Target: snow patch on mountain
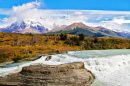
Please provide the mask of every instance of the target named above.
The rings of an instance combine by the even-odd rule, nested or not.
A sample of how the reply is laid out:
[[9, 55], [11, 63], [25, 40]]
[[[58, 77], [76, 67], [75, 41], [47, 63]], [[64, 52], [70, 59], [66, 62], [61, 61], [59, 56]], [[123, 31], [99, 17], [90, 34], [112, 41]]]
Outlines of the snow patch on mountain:
[[[26, 19], [22, 21], [26, 22], [25, 23], [27, 27], [28, 28], [32, 26], [34, 27], [41, 26], [43, 25], [39, 22], [37, 22], [33, 19]], [[37, 29], [38, 29], [38, 28], [37, 27]]]
[[[23, 19], [25, 20], [14, 22], [16, 23], [12, 23], [11, 26], [9, 26], [5, 28], [1, 28], [0, 31], [7, 32], [15, 32], [22, 33], [23, 32], [25, 33], [28, 32], [26, 33], [31, 32], [36, 33], [34, 32], [35, 30], [37, 34], [37, 32], [41, 33], [44, 33], [48, 31], [48, 29], [44, 27], [41, 23], [36, 21], [33, 19]], [[27, 28], [31, 28], [32, 29], [27, 29]], [[26, 29], [26, 30], [25, 31], [25, 29]]]
[[113, 31], [120, 34], [125, 37], [128, 38], [130, 38], [130, 32], [121, 30], [114, 29], [111, 31]]
[[121, 30], [113, 29], [111, 30], [115, 32], [126, 33], [130, 33], [130, 32]]

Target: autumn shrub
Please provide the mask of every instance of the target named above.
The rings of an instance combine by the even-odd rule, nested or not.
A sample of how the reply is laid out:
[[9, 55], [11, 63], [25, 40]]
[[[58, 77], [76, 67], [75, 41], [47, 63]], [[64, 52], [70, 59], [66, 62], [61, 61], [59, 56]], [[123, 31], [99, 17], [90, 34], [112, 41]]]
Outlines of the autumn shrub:
[[25, 56], [22, 58], [26, 59], [24, 58], [29, 58], [29, 56]]
[[57, 54], [61, 53], [60, 50], [57, 50], [56, 53], [59, 53]]
[[29, 50], [29, 53], [32, 54], [32, 52], [33, 51]]
[[0, 63], [2, 63], [6, 60], [3, 58], [1, 60], [0, 58]]
[[0, 54], [0, 58], [8, 58], [9, 56], [10, 55], [4, 54]]
[[62, 33], [60, 35], [60, 40], [64, 40], [67, 39], [67, 34], [65, 33], [66, 34]]
[[9, 59], [9, 55], [7, 54], [0, 54], [0, 63], [4, 62], [8, 57]]
[[84, 36], [83, 33], [81, 34], [79, 34], [79, 40], [82, 41], [84, 40]]
[[12, 59], [12, 60], [16, 62], [17, 61], [22, 60], [21, 56], [18, 56]]
[[72, 40], [68, 39], [66, 39], [64, 43], [68, 45], [74, 46], [74, 42]]

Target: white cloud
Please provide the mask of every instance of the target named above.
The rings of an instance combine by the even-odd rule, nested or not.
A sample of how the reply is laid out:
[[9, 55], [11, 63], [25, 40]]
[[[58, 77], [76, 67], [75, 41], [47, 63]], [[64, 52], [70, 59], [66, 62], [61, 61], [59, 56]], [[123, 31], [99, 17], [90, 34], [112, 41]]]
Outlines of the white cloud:
[[129, 27], [130, 28], [129, 26], [130, 22], [130, 20], [125, 20], [125, 16], [117, 16], [119, 17], [115, 17], [110, 21], [102, 21], [99, 23], [101, 27], [102, 26], [110, 29], [118, 29], [123, 30], [130, 31]]
[[0, 23], [1, 27], [0, 28], [7, 27], [7, 26], [12, 24], [13, 21], [14, 23], [17, 19], [17, 17], [13, 17], [7, 18], [7, 17], [2, 20], [1, 21], [5, 22], [1, 24]]
[[109, 11], [97, 10], [82, 10], [84, 11], [91, 12], [89, 13], [102, 14], [116, 14], [114, 15], [121, 14], [130, 14], [130, 11]]
[[74, 12], [73, 15], [81, 15], [83, 13], [81, 12]]
[[7, 18], [7, 17], [2, 20], [2, 21], [7, 23], [11, 22], [15, 22], [17, 19], [17, 17], [13, 17]]
[[130, 20], [118, 19], [114, 19], [113, 22], [120, 24], [126, 23], [130, 23]]
[[33, 14], [36, 14], [36, 12], [38, 9], [39, 6], [40, 8], [40, 2], [30, 2], [32, 3], [23, 4], [22, 6], [18, 5], [20, 6], [13, 6], [11, 10], [4, 10], [4, 9], [0, 11], [0, 14], [4, 15], [8, 15], [9, 16], [7, 19], [7, 17], [2, 20], [3, 22], [1, 26], [0, 27], [4, 27], [8, 26], [17, 21], [22, 20], [27, 18], [31, 18], [29, 17], [33, 18]]
[[0, 16], [1, 14], [4, 15], [10, 15], [11, 14], [11, 10], [7, 9], [0, 9]]
[[112, 22], [107, 22], [105, 23], [101, 23], [101, 25], [107, 28], [112, 29], [122, 29], [127, 28], [127, 25], [125, 24], [120, 24]]
[[121, 17], [113, 17], [115, 18], [111, 21], [101, 21], [104, 22], [108, 22], [115, 23], [119, 24], [130, 23], [130, 20], [125, 20], [124, 16], [119, 16]]
[[[82, 12], [77, 12], [73, 11], [71, 14], [71, 11], [57, 10], [48, 10], [38, 9], [39, 6], [40, 8], [40, 2], [33, 2], [25, 4], [24, 4], [21, 6], [13, 6], [12, 11], [12, 13], [11, 13], [9, 18], [2, 19], [4, 20], [2, 21], [6, 23], [6, 25], [10, 25], [12, 23], [16, 21], [20, 21], [26, 19], [34, 19], [34, 20], [42, 23], [45, 27], [49, 29], [53, 29], [53, 25], [55, 22], [55, 24], [60, 26], [63, 25], [67, 25], [71, 24], [75, 22], [84, 22], [89, 19], [88, 17], [84, 16], [82, 16]], [[1, 25], [4, 27], [5, 27], [5, 25]], [[73, 15], [74, 14], [76, 15]]]
[[[13, 23], [13, 22], [20, 21], [26, 19], [34, 19], [34, 20], [39, 22], [45, 26], [45, 27], [49, 29], [53, 29], [54, 27], [53, 28], [54, 23], [59, 26], [64, 25], [69, 25], [76, 22], [82, 22], [89, 26], [95, 27], [96, 26], [102, 26], [111, 29], [119, 29], [130, 28], [129, 26], [128, 28], [128, 24], [123, 24], [126, 23], [130, 23], [130, 16], [130, 12], [128, 11], [109, 11], [91, 10], [54, 10], [40, 9], [41, 3], [45, 8], [45, 4], [43, 2], [35, 1], [37, 2], [32, 2], [17, 6], [13, 6], [11, 10], [0, 10], [0, 14], [4, 14], [10, 16], [8, 17], [7, 17], [2, 20], [4, 24], [0, 25], [1, 27], [5, 27]], [[129, 17], [127, 20], [125, 19], [127, 15], [127, 17]]]
[[20, 6], [13, 6], [13, 12], [15, 13], [25, 11], [27, 11], [34, 8], [40, 7], [40, 3], [36, 2], [30, 2], [32, 3], [23, 4], [22, 6], [18, 5]]

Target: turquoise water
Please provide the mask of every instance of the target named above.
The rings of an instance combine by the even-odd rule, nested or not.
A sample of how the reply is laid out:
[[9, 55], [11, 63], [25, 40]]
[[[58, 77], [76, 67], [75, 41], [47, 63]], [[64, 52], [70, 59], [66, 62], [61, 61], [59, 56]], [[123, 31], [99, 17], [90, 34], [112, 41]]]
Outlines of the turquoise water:
[[114, 49], [116, 50], [93, 50], [75, 51], [70, 51], [67, 53], [62, 54], [52, 55], [52, 59], [48, 61], [45, 61], [46, 56], [43, 57], [34, 61], [30, 61], [18, 63], [11, 64], [0, 68], [0, 76], [3, 76], [7, 74], [15, 71], [20, 70], [25, 66], [32, 65], [39, 63], [50, 65], [63, 64], [63, 63], [80, 62], [84, 62], [85, 66], [86, 69], [91, 71], [95, 76], [96, 78], [94, 82], [91, 86], [130, 86], [130, 49], [118, 49], [120, 50]]
[[[77, 53], [72, 52], [73, 53], [75, 54], [69, 54], [72, 56], [80, 58], [90, 58], [101, 57], [105, 57], [119, 55], [125, 55], [130, 54], [130, 50], [128, 49], [123, 49], [125, 50], [119, 49], [120, 50], [114, 49], [112, 50], [91, 50], [79, 51], [75, 52]], [[70, 52], [70, 53], [71, 53], [71, 52]]]

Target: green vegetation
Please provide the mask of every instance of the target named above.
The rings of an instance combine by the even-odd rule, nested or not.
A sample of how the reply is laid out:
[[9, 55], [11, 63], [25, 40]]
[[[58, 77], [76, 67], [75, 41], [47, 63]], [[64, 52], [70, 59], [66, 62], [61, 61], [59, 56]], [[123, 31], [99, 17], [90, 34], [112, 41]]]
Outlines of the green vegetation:
[[16, 62], [17, 61], [22, 60], [22, 58], [20, 56], [16, 56], [18, 57], [11, 59]]
[[30, 49], [29, 53], [32, 54], [32, 51]]
[[6, 59], [10, 56], [7, 54], [0, 54], [0, 63], [4, 62], [5, 60]]
[[64, 43], [71, 46], [78, 46], [83, 47], [81, 48], [86, 50], [101, 49], [99, 50], [103, 49], [130, 49], [130, 39], [115, 38], [99, 38], [95, 36], [91, 37], [86, 37], [85, 39], [83, 34], [79, 34], [79, 36], [73, 36], [69, 38], [66, 39]]
[[77, 35], [78, 37], [78, 35], [83, 33], [85, 37], [90, 37], [94, 36], [99, 37], [107, 37], [114, 38], [118, 38], [118, 37], [122, 38], [124, 37], [120, 34], [109, 30], [100, 31], [91, 29], [87, 29], [79, 27], [75, 28], [72, 30], [68, 30], [64, 31], [60, 30], [62, 31], [52, 32], [55, 33], [64, 33], [68, 34]]
[[79, 40], [83, 41], [84, 40], [84, 36], [83, 33], [81, 34], [79, 34]]
[[60, 36], [60, 40], [65, 40], [67, 38], [67, 34], [65, 33], [66, 34], [61, 33]]

